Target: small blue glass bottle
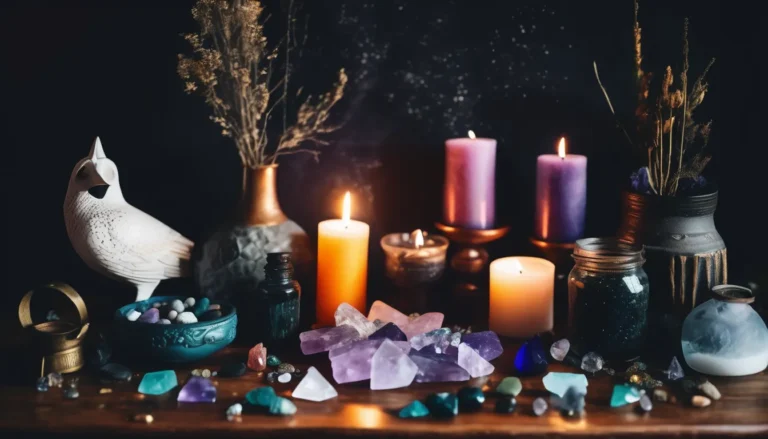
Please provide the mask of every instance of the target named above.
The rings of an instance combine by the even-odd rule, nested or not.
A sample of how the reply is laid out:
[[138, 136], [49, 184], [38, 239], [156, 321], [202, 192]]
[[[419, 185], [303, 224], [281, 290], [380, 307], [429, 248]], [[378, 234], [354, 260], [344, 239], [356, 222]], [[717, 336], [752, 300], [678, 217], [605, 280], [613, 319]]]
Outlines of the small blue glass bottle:
[[293, 279], [293, 267], [290, 253], [268, 253], [265, 269], [265, 279], [258, 286], [256, 291], [245, 298], [241, 318], [243, 328], [242, 332], [243, 338], [252, 342], [264, 343], [271, 348], [276, 348], [290, 338], [294, 338], [298, 334], [300, 315], [300, 300], [301, 288], [298, 282]]

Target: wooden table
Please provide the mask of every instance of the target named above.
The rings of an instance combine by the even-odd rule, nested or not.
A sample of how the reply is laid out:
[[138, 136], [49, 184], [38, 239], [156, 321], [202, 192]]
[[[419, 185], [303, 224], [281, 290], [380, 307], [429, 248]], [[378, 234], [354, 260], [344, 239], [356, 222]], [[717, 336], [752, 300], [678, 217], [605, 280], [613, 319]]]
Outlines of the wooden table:
[[[479, 413], [463, 414], [449, 421], [429, 418], [403, 420], [396, 416], [397, 410], [416, 399], [424, 399], [430, 392], [456, 390], [468, 383], [415, 384], [406, 389], [375, 391], [368, 390], [368, 382], [336, 385], [340, 397], [321, 403], [297, 400], [298, 413], [291, 417], [276, 417], [259, 414], [245, 414], [240, 422], [228, 422], [225, 416], [226, 407], [242, 400], [246, 391], [265, 384], [264, 374], [251, 371], [241, 378], [213, 378], [218, 386], [218, 401], [214, 404], [183, 404], [175, 402], [179, 387], [163, 396], [144, 396], [136, 392], [141, 376], [138, 372], [130, 383], [104, 385], [88, 373], [80, 373], [80, 399], [65, 400], [60, 389], [55, 388], [45, 393], [37, 393], [33, 384], [1, 388], [0, 432], [13, 433], [2, 437], [19, 437], [37, 433], [81, 438], [122, 436], [247, 438], [280, 437], [494, 437], [576, 437], [589, 436], [624, 437], [638, 436], [681, 437], [768, 436], [768, 376], [765, 372], [751, 377], [734, 379], [712, 378], [724, 396], [707, 408], [695, 408], [683, 403], [657, 403], [650, 414], [638, 413], [636, 405], [613, 409], [608, 404], [614, 379], [605, 375], [590, 378], [585, 415], [579, 419], [566, 419], [552, 409], [542, 417], [534, 417], [531, 407], [534, 398], [547, 395], [539, 376], [523, 378], [524, 391], [518, 398], [518, 410], [512, 415], [495, 414], [493, 410], [495, 398], [490, 396]], [[476, 379], [469, 382], [491, 390], [500, 379], [513, 373], [513, 361], [517, 345], [505, 340], [505, 353], [493, 362], [497, 370], [488, 380]], [[208, 367], [215, 371], [223, 361], [235, 358], [245, 360], [247, 348], [233, 346], [199, 364], [176, 370], [180, 383], [188, 377], [192, 368]], [[330, 364], [325, 353], [308, 357], [296, 355], [284, 358], [302, 369], [314, 364], [332, 383]], [[289, 396], [297, 381], [286, 384], [274, 383], [278, 395]], [[152, 413], [155, 422], [148, 424], [133, 421], [133, 416], [140, 413]], [[549, 371], [575, 371], [563, 364], [552, 364]], [[98, 394], [103, 387], [114, 389], [112, 394]]]

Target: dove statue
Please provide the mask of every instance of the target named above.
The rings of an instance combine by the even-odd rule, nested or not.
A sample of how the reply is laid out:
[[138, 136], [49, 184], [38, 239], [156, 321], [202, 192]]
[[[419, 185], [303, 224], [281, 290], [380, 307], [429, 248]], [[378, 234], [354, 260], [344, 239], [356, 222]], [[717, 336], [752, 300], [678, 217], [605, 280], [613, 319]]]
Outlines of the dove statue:
[[90, 268], [108, 277], [132, 284], [137, 288], [136, 302], [150, 297], [161, 280], [185, 276], [188, 270], [191, 253], [194, 243], [160, 221], [127, 203], [121, 191], [117, 166], [105, 154], [98, 136], [93, 143], [90, 153], [76, 164], [71, 175], [64, 205], [64, 216], [68, 236], [76, 252]]

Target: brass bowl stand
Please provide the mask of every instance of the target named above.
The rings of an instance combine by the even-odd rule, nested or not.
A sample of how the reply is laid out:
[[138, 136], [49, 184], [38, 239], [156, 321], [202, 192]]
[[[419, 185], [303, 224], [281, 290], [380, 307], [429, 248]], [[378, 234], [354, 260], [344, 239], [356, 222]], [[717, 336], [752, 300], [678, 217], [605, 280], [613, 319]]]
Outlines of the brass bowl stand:
[[492, 229], [471, 229], [447, 225], [436, 221], [435, 227], [453, 242], [459, 245], [459, 250], [451, 257], [450, 264], [453, 269], [459, 272], [471, 274], [481, 273], [488, 264], [489, 260], [489, 253], [485, 250], [484, 245], [502, 238], [509, 233], [510, 227], [506, 226]]

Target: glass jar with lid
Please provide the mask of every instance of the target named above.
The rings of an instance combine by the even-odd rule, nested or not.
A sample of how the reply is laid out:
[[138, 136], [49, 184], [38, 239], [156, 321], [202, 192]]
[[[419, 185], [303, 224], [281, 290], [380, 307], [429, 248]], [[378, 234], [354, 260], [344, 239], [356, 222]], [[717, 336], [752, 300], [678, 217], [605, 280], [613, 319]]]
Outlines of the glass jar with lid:
[[569, 275], [568, 283], [569, 297], [569, 325], [572, 339], [584, 352], [593, 351], [609, 358], [629, 359], [638, 355], [644, 346], [647, 327], [647, 312], [649, 296], [649, 282], [643, 267], [645, 261], [643, 246], [626, 244], [614, 238], [588, 238], [576, 241], [573, 257], [576, 264]]

